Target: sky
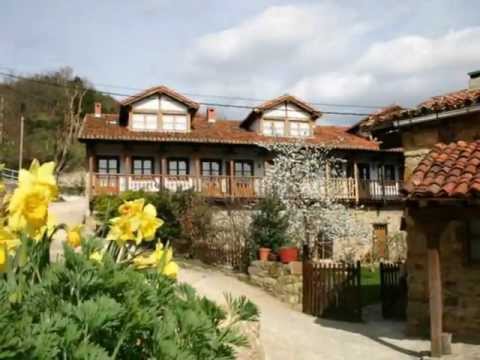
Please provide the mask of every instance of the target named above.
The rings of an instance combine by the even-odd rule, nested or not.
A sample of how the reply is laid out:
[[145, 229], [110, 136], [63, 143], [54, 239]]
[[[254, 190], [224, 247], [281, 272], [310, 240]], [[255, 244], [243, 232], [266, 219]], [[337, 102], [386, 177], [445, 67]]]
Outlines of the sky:
[[[133, 1], [101, 0], [64, 1], [60, 0], [0, 0], [0, 70], [22, 75], [69, 66], [80, 76], [88, 78], [97, 89], [128, 94], [151, 86], [164, 84], [201, 102], [255, 106], [259, 101], [290, 93], [316, 105], [320, 111], [368, 113], [378, 107], [393, 104], [412, 106], [431, 96], [468, 87], [468, 72], [480, 69], [480, 1], [407, 0], [399, 1], [342, 1], [196, 0], [137, 0]], [[328, 115], [319, 122], [346, 125], [358, 120], [358, 116]], [[249, 110], [224, 108], [223, 116], [242, 119]]]

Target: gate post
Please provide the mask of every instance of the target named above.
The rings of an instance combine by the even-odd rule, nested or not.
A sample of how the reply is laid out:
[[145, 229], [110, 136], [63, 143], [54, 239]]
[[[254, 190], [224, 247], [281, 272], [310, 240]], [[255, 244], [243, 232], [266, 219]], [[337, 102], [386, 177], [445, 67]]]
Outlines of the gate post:
[[357, 270], [356, 274], [357, 278], [357, 290], [358, 302], [357, 300], [358, 307], [358, 311], [359, 321], [362, 321], [362, 294], [361, 275], [361, 262], [359, 261], [357, 261]]

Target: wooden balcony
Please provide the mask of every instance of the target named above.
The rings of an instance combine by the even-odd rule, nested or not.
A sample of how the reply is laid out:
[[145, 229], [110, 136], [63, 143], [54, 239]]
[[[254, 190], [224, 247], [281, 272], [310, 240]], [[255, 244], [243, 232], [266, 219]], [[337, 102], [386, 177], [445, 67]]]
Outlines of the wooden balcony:
[[[226, 176], [193, 176], [189, 175], [183, 176], [161, 175], [162, 174], [148, 175], [107, 174], [93, 173], [90, 178], [91, 190], [91, 195], [114, 194], [129, 190], [142, 190], [150, 192], [155, 192], [165, 190], [173, 191], [182, 190], [192, 190], [210, 198], [219, 198], [252, 199], [264, 197], [265, 191], [263, 178], [252, 176], [244, 177]], [[355, 178], [331, 178], [329, 179], [320, 179], [313, 184], [308, 184], [318, 190], [318, 196], [332, 196], [340, 200], [356, 202], [365, 201], [375, 201], [398, 200], [402, 198], [400, 192], [402, 181], [355, 180]]]

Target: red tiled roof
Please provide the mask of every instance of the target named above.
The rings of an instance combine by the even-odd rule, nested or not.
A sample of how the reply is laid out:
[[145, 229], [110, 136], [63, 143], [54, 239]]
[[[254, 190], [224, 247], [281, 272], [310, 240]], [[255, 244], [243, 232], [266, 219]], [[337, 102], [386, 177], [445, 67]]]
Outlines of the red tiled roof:
[[424, 158], [415, 169], [409, 181], [405, 186], [404, 191], [409, 197], [462, 198], [480, 196], [480, 140], [469, 143], [461, 141], [447, 145], [443, 144], [437, 144]]
[[[380, 115], [375, 113], [363, 119], [352, 127], [352, 129], [361, 124], [365, 127], [372, 129], [379, 126], [384, 126], [388, 127], [394, 120], [398, 120], [426, 115], [436, 112], [440, 112], [464, 108], [474, 105], [480, 105], [480, 89], [464, 89], [438, 96], [434, 96], [418, 105], [413, 109], [403, 109], [399, 107], [396, 110], [392, 107], [388, 107], [380, 111]], [[387, 113], [382, 113], [385, 109]]]
[[395, 104], [382, 108], [362, 119], [353, 125], [347, 130], [352, 131], [358, 129], [368, 129], [391, 120], [392, 115], [397, 114], [406, 109], [398, 105]]
[[119, 103], [123, 106], [129, 105], [135, 102], [154, 94], [164, 94], [182, 103], [195, 110], [199, 108], [199, 104], [186, 97], [175, 91], [163, 85], [153, 87], [145, 90], [137, 94], [130, 96]]
[[[196, 116], [192, 122], [192, 130], [186, 133], [176, 132], [152, 132], [132, 131], [128, 127], [118, 124], [118, 115], [112, 114], [105, 114], [99, 118], [90, 113], [84, 120], [84, 125], [78, 140], [101, 140], [114, 141], [118, 140], [137, 141], [170, 142], [182, 142], [260, 145], [274, 142], [291, 142], [293, 138], [271, 137], [262, 135], [240, 127], [240, 122], [231, 120], [218, 120], [214, 123], [210, 123], [202, 116]], [[332, 146], [339, 149], [351, 149], [379, 151], [379, 145], [375, 142], [346, 132], [346, 127], [326, 126], [316, 126], [314, 133], [314, 137], [306, 138], [305, 142], [314, 145]]]

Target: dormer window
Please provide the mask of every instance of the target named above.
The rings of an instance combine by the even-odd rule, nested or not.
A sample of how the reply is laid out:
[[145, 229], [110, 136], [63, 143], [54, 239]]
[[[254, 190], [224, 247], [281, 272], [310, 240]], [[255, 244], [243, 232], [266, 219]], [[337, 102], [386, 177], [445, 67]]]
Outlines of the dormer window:
[[158, 118], [157, 114], [151, 114], [133, 113], [132, 116], [132, 129], [136, 130], [147, 131], [154, 131], [158, 129]]
[[264, 120], [263, 123], [263, 134], [267, 136], [285, 136], [285, 124], [284, 120]]
[[187, 131], [187, 116], [182, 114], [164, 114], [162, 117], [163, 126], [163, 130], [166, 131], [184, 132]]
[[297, 137], [306, 137], [311, 135], [311, 128], [309, 122], [291, 121], [289, 123], [289, 132], [290, 136]]

